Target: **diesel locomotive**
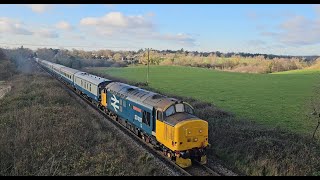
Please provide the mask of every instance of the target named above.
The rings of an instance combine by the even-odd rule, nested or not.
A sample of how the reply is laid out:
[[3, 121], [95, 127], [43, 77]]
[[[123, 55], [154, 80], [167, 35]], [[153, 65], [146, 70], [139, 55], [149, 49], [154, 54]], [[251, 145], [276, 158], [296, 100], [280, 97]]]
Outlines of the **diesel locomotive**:
[[194, 108], [189, 104], [180, 100], [142, 89], [137, 87], [96, 76], [88, 73], [36, 58], [36, 61], [49, 72], [61, 80], [66, 84], [74, 89], [78, 93], [85, 97], [102, 110], [112, 119], [117, 121], [140, 137], [155, 148], [161, 151], [169, 158], [181, 167], [185, 168], [191, 166], [193, 161], [197, 161], [204, 165], [207, 161], [206, 150], [209, 146], [208, 139], [208, 122], [199, 118], [194, 115]]

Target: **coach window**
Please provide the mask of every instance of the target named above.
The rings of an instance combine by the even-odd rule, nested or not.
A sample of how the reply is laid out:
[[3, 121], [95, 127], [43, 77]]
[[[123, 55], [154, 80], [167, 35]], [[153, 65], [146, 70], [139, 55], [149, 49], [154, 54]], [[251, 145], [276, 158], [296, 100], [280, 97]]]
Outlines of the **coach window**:
[[90, 85], [90, 93], [91, 91], [91, 83]]
[[149, 126], [150, 126], [150, 113], [149, 112], [143, 111], [143, 113], [142, 122]]

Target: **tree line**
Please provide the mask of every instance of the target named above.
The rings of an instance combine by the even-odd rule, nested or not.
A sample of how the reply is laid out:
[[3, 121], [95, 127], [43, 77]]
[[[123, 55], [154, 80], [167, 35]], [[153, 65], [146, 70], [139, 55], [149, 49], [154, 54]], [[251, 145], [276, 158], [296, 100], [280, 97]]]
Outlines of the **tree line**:
[[[149, 53], [149, 63], [153, 65], [176, 65], [209, 68], [226, 71], [257, 73], [268, 73], [291, 70], [306, 68], [314, 64], [319, 57], [317, 56], [283, 56], [270, 54], [237, 53], [232, 52], [224, 53], [217, 51], [208, 52], [188, 51], [183, 49], [177, 50], [161, 50], [151, 49]], [[116, 51], [105, 49], [106, 50], [89, 51], [74, 49], [69, 50], [67, 49], [39, 48], [33, 51], [29, 49], [21, 47], [16, 49], [6, 49], [4, 50], [13, 56], [17, 51], [28, 53], [28, 57], [36, 57], [67, 66], [72, 68], [79, 69], [86, 67], [124, 67], [130, 64], [148, 64], [148, 54], [146, 49], [140, 49], [137, 51]]]

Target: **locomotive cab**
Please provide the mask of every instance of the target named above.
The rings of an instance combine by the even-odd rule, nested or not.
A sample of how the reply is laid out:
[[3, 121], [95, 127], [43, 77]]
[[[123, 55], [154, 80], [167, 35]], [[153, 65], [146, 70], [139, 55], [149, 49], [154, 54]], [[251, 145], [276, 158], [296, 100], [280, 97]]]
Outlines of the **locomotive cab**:
[[206, 162], [206, 148], [208, 145], [208, 123], [205, 121], [200, 119], [194, 115], [194, 111], [192, 107], [188, 104], [184, 102], [176, 102], [168, 107], [164, 112], [157, 111], [157, 115], [156, 136], [158, 141], [162, 143], [166, 147], [165, 151], [168, 157], [176, 160], [176, 163], [182, 167], [186, 167], [191, 166], [192, 160], [196, 160], [203, 164], [207, 163]]

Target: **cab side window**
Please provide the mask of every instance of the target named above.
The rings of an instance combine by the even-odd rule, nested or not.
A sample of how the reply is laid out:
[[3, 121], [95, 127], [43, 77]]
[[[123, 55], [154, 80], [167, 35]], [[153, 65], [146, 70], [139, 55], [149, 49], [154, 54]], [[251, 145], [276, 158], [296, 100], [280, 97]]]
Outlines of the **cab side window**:
[[151, 120], [150, 113], [149, 112], [143, 111], [143, 113], [142, 122], [149, 126], [150, 126], [150, 118]]
[[157, 120], [163, 121], [163, 113], [161, 111], [157, 111]]

